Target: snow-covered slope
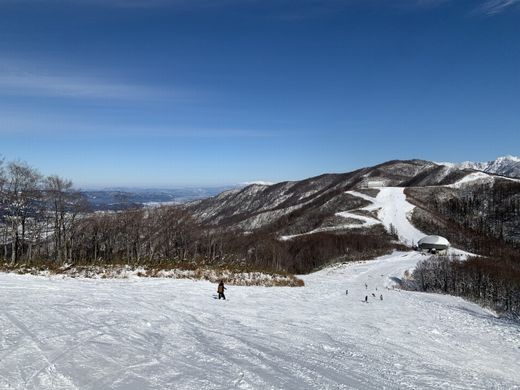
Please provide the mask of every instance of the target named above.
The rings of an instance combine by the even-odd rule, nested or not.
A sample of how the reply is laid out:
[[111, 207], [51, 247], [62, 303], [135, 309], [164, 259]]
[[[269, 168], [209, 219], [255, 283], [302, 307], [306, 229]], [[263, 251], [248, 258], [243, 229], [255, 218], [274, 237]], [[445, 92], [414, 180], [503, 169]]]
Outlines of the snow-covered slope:
[[487, 174], [483, 172], [472, 172], [460, 180], [454, 183], [446, 186], [449, 187], [456, 188], [460, 188], [465, 186], [475, 184], [479, 185], [486, 184], [491, 184], [495, 181], [495, 177]]
[[414, 208], [406, 199], [404, 192], [404, 188], [382, 188], [377, 197], [377, 202], [381, 207], [379, 214], [379, 217], [387, 229], [390, 230], [390, 226], [393, 226], [396, 230], [400, 240], [404, 243], [410, 245], [415, 244], [426, 235], [411, 224], [409, 219]]
[[469, 389], [514, 388], [519, 384], [520, 336], [517, 325], [498, 319], [484, 309], [454, 297], [392, 290], [392, 280], [414, 265], [422, 256], [416, 253], [396, 253], [373, 261], [330, 268], [305, 277], [306, 286], [302, 288], [227, 287], [227, 301], [213, 300], [215, 286], [207, 282], [156, 279], [112, 280], [51, 279], [28, 276], [0, 274], [0, 385], [2, 389], [257, 389], [444, 389], [448, 388]]

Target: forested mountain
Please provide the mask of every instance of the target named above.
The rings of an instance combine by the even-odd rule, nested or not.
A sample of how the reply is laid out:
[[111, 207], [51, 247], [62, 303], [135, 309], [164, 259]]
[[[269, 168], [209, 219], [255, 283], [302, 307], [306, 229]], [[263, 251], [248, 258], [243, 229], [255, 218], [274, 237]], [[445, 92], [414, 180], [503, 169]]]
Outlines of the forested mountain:
[[497, 246], [512, 249], [520, 244], [520, 183], [516, 180], [421, 160], [400, 161], [396, 160], [346, 173], [322, 175], [304, 180], [267, 185], [257, 184], [224, 192], [216, 196], [182, 205], [169, 205], [146, 209], [133, 207], [119, 212], [91, 212], [82, 194], [74, 190], [71, 182], [54, 176], [45, 178], [36, 170], [24, 164], [12, 163], [5, 166], [0, 183], [2, 197], [0, 203], [2, 256], [11, 263], [33, 263], [45, 259], [59, 263], [96, 264], [128, 263], [137, 264], [152, 264], [196, 262], [205, 264], [236, 265], [249, 268], [305, 273], [327, 264], [339, 261], [370, 258], [401, 246], [391, 229], [387, 231], [378, 219], [377, 209], [369, 206], [381, 187], [405, 187], [409, 199], [417, 206], [412, 216], [414, 223], [426, 232], [443, 234], [461, 248], [485, 254]]
[[[337, 216], [341, 211], [358, 209], [367, 204], [362, 198], [352, 195], [349, 191], [360, 191], [368, 194], [377, 192], [376, 186], [386, 187], [395, 186], [409, 188], [406, 192], [418, 208], [414, 215], [414, 221], [432, 233], [439, 230], [449, 233], [451, 228], [456, 236], [462, 229], [471, 229], [471, 234], [488, 236], [514, 244], [520, 242], [520, 181], [508, 179], [466, 168], [462, 169], [420, 160], [394, 161], [344, 174], [328, 174], [296, 182], [284, 182], [269, 186], [255, 185], [222, 193], [216, 197], [188, 204], [186, 208], [200, 223], [239, 230], [261, 230], [278, 233], [282, 235], [303, 233], [318, 229], [322, 231], [344, 223], [344, 219]], [[468, 242], [454, 238], [464, 248]]]
[[459, 188], [441, 187], [428, 188], [414, 187], [406, 190], [409, 199], [417, 206], [413, 214], [412, 221], [425, 232], [440, 234], [450, 237], [451, 242], [472, 252], [486, 254], [493, 252], [502, 245], [518, 247], [520, 243], [520, 181], [505, 180], [496, 178], [491, 182], [475, 182]]
[[245, 230], [263, 228], [283, 219], [285, 223], [280, 227], [289, 231], [299, 230], [292, 225], [296, 223], [301, 229], [318, 226], [337, 212], [358, 207], [364, 202], [357, 198], [344, 193], [350, 190], [370, 190], [374, 186], [395, 186], [451, 184], [462, 178], [470, 172], [440, 166], [428, 161], [411, 160], [409, 161], [392, 161], [368, 168], [359, 169], [353, 172], [340, 174], [327, 174], [299, 181], [278, 183], [273, 185], [252, 185], [242, 189], [237, 189], [225, 192], [215, 197], [188, 204], [186, 209], [199, 221], [206, 224], [241, 228]]

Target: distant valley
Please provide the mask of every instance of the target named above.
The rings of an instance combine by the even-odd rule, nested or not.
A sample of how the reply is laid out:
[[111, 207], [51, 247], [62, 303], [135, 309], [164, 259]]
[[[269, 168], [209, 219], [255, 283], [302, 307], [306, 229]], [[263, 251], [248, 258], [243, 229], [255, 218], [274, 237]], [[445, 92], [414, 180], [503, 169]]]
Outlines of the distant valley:
[[220, 186], [216, 187], [175, 187], [167, 189], [160, 189], [152, 188], [148, 189], [138, 188], [113, 188], [90, 190], [82, 190], [81, 192], [85, 197], [93, 211], [115, 211], [122, 210], [134, 207], [151, 206], [181, 204], [192, 201], [211, 197], [231, 188], [231, 186]]

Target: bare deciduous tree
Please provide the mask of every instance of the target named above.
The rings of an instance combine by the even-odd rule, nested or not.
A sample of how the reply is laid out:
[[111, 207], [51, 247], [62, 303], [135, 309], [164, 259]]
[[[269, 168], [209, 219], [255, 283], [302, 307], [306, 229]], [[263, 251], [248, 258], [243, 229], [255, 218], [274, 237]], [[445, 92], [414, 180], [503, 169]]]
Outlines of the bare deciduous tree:
[[9, 225], [11, 236], [11, 263], [14, 264], [25, 250], [26, 223], [29, 218], [34, 215], [37, 202], [41, 199], [41, 193], [39, 187], [41, 180], [41, 174], [35, 169], [24, 163], [18, 162], [10, 162], [7, 167], [4, 189], [5, 195], [5, 209], [6, 219]]

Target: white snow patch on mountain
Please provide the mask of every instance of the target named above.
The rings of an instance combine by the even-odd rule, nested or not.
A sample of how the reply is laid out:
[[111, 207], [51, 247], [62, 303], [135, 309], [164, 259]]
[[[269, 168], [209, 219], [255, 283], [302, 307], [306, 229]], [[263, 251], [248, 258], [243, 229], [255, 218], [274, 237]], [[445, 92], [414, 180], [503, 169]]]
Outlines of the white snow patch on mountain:
[[487, 184], [491, 183], [495, 180], [494, 177], [482, 172], [475, 172], [470, 174], [469, 174], [464, 177], [455, 183], [454, 184], [446, 185], [446, 187], [456, 188], [460, 188], [466, 185], [471, 184], [476, 184], [476, 182], [479, 184]]

